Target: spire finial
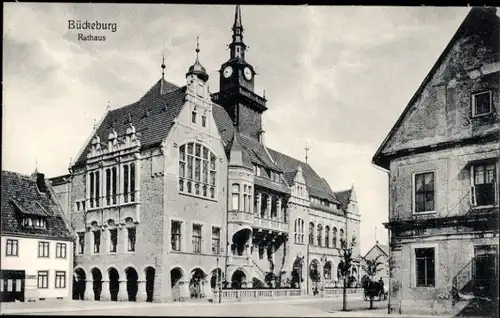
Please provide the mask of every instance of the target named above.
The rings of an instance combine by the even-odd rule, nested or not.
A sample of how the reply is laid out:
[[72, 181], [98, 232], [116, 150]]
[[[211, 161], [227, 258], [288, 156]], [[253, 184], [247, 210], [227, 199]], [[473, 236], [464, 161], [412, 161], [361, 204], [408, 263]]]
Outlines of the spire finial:
[[97, 129], [97, 127], [96, 120], [94, 117], [93, 122], [93, 127], [94, 133]]
[[196, 55], [196, 61], [200, 60], [199, 59], [199, 51], [200, 53], [199, 44], [199, 36], [197, 36], [196, 43], [196, 51], [195, 49]]
[[164, 79], [164, 71], [166, 67], [165, 62], [164, 50], [163, 49], [162, 58], [162, 62], [161, 66], [162, 70], [162, 79]]
[[36, 156], [35, 159], [35, 172], [38, 172], [38, 161]]
[[263, 93], [263, 97], [265, 100], [266, 96], [266, 92], [264, 88]]
[[305, 147], [305, 149], [304, 147], [306, 153], [305, 158], [306, 164], [308, 160], [308, 153], [310, 149], [308, 146], [307, 142], [306, 141]]
[[235, 16], [233, 28], [242, 28], [241, 14], [241, 10], [240, 5], [236, 5], [235, 12]]

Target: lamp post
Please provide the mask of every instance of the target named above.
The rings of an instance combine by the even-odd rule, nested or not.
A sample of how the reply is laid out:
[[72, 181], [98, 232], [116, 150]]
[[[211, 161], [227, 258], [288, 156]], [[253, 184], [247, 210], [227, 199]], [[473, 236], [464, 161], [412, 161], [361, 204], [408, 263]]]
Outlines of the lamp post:
[[219, 249], [218, 247], [217, 251], [216, 260], [217, 265], [216, 268], [216, 289], [218, 293], [218, 302], [221, 303], [222, 286], [221, 282], [222, 278], [222, 276], [219, 276], [219, 258], [221, 257], [221, 253], [223, 253], [223, 249]]

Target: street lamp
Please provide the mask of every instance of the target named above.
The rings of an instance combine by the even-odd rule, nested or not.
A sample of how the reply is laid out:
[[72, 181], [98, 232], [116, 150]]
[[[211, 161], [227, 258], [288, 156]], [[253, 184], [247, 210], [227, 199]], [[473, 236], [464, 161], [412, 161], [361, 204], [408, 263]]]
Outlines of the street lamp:
[[223, 249], [221, 248], [217, 248], [216, 263], [217, 261], [216, 272], [216, 289], [218, 292], [218, 302], [221, 303], [222, 286], [221, 282], [222, 278], [222, 274], [219, 278], [219, 258], [221, 257], [221, 253], [223, 253]]

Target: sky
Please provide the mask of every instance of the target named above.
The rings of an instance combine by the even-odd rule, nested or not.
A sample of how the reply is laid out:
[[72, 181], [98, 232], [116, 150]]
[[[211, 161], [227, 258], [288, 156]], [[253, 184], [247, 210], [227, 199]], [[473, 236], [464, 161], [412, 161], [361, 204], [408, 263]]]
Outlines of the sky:
[[[361, 252], [366, 253], [378, 239], [381, 243], [387, 243], [387, 233], [382, 224], [388, 220], [388, 176], [371, 163], [371, 159], [395, 122], [469, 11], [467, 7], [269, 6], [249, 6], [241, 6], [245, 42], [249, 47], [245, 59], [256, 68], [255, 91], [261, 95], [265, 89], [268, 109], [263, 116], [263, 127], [267, 146], [305, 161], [305, 144], [309, 146], [308, 161], [321, 176], [325, 177], [334, 191], [348, 189], [354, 184], [362, 217], [360, 238]], [[200, 59], [210, 76], [210, 92], [218, 91], [220, 65], [228, 60], [234, 11], [234, 5], [114, 4], [62, 4], [4, 3], [3, 61], [3, 94], [2, 169], [29, 174], [36, 168], [50, 177], [68, 173], [68, 167], [92, 132], [94, 120], [101, 120], [109, 101], [111, 109], [136, 102], [161, 76], [161, 59], [164, 52], [166, 65], [165, 79], [180, 86], [185, 84], [185, 74], [195, 59], [196, 37], [200, 38]], [[68, 20], [95, 21], [117, 23], [116, 32], [68, 30]], [[94, 42], [78, 41], [78, 33], [106, 36], [106, 41]]]

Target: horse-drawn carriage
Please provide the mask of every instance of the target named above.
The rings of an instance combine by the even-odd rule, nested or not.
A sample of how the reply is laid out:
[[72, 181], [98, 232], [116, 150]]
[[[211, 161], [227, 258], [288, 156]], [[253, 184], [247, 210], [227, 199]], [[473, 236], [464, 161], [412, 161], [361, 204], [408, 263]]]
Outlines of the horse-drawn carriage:
[[363, 295], [364, 300], [367, 301], [371, 298], [375, 299], [378, 298], [377, 300], [379, 301], [386, 300], [387, 298], [387, 291], [385, 290], [383, 282], [377, 282], [369, 280], [365, 280], [363, 283], [364, 294]]

